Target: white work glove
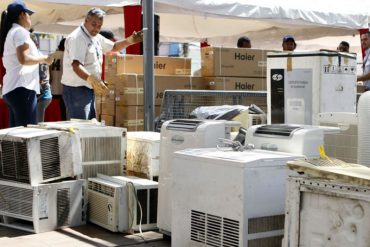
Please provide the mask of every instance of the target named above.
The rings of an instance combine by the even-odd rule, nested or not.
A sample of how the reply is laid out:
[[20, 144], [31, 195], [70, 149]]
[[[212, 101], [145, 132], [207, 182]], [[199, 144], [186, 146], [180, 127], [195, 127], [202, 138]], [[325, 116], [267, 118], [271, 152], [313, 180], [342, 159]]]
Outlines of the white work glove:
[[126, 39], [128, 43], [129, 42], [131, 44], [135, 44], [141, 42], [142, 42], [143, 38], [143, 31], [135, 32], [134, 30], [133, 34]]
[[104, 81], [103, 81], [93, 74], [92, 74], [87, 78], [87, 82], [92, 86], [95, 93], [101, 95], [103, 95], [108, 94], [109, 90], [107, 86]]

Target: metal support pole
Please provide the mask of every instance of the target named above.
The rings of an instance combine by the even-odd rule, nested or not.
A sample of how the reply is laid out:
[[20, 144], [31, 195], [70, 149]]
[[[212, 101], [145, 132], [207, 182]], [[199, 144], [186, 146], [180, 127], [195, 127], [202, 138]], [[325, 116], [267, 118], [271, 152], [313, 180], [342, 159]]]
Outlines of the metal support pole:
[[143, 42], [144, 52], [143, 50], [144, 62], [144, 131], [154, 131], [154, 119], [155, 113], [154, 96], [155, 98], [154, 91], [155, 86], [154, 75], [154, 0], [142, 0], [143, 18], [143, 22], [144, 38]]

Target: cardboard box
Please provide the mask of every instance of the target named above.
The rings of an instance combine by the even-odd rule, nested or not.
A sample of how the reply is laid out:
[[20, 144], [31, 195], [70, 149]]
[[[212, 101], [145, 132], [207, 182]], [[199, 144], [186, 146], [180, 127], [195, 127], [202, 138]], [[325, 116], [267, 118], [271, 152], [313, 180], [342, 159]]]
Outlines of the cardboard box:
[[201, 49], [201, 70], [202, 76], [223, 76], [246, 77], [266, 77], [266, 53], [272, 50], [251, 49], [243, 48], [231, 48], [209, 47], [205, 47]]
[[102, 99], [101, 108], [101, 114], [104, 115], [110, 115], [114, 116], [115, 114], [115, 101], [114, 99], [106, 98], [103, 95]]
[[114, 126], [114, 116], [110, 115], [106, 115], [102, 114], [101, 117], [101, 121], [103, 122], [104, 120], [105, 125], [108, 126]]
[[[144, 105], [144, 100], [143, 75], [131, 74], [124, 74], [120, 75], [117, 75], [114, 82], [115, 86], [115, 95], [116, 105], [120, 106], [135, 105]], [[184, 89], [203, 90], [207, 88], [205, 80], [201, 77], [181, 76], [155, 76], [155, 87], [154, 91], [155, 97], [155, 105], [161, 105], [163, 96], [165, 90], [174, 89]]]
[[[105, 66], [105, 80], [107, 80], [110, 75], [129, 73], [143, 74], [143, 55], [128, 55], [114, 54], [106, 55]], [[165, 57], [156, 56], [154, 59], [154, 75], [191, 75], [191, 58], [169, 57]]]
[[266, 78], [259, 78], [237, 77], [205, 77], [204, 80], [206, 81], [207, 85], [207, 89], [212, 90], [233, 90], [254, 91], [266, 91], [267, 86], [266, 82]]
[[[127, 128], [128, 131], [140, 131], [144, 130], [144, 106], [140, 105], [140, 106], [116, 106], [115, 126]], [[160, 106], [155, 106], [155, 116], [158, 116], [160, 112]]]

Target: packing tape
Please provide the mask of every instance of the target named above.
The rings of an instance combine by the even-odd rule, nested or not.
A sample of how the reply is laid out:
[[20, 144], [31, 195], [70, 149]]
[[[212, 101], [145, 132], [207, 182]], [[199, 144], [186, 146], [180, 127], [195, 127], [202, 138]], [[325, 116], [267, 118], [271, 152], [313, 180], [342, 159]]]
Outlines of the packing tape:
[[292, 66], [293, 62], [292, 61], [292, 57], [288, 55], [287, 60], [287, 71], [292, 71]]

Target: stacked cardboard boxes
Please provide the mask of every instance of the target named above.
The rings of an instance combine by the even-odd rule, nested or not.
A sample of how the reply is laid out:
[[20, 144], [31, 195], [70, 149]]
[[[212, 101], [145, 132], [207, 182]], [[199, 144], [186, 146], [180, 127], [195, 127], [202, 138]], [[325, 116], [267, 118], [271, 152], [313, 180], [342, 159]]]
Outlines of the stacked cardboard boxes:
[[[266, 55], [270, 50], [251, 49], [241, 48], [204, 47], [201, 51], [201, 57], [202, 63], [201, 72], [205, 79], [208, 88], [212, 90], [228, 90], [261, 91], [266, 91], [267, 87], [266, 82]], [[253, 102], [264, 110], [267, 110], [267, 98], [255, 97]]]
[[[111, 54], [106, 56], [105, 65], [105, 80], [109, 85], [109, 94], [97, 99], [97, 105], [100, 104], [101, 111], [100, 112], [101, 120], [104, 120], [107, 125], [112, 125], [126, 128], [130, 131], [139, 131], [144, 129], [144, 92], [143, 57], [136, 55], [124, 55]], [[155, 57], [154, 65], [155, 81], [154, 95], [155, 99], [155, 115], [158, 116], [164, 92], [167, 89], [206, 89], [206, 83], [203, 78], [190, 76], [191, 72], [191, 60], [187, 58], [159, 57]]]

